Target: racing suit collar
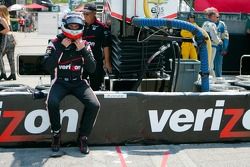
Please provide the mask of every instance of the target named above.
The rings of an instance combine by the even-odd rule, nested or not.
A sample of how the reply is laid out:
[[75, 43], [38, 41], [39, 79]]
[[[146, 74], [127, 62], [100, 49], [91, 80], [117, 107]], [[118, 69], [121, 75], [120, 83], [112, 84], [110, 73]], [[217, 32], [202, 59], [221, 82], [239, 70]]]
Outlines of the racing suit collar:
[[58, 34], [57, 37], [58, 39], [62, 40], [66, 37], [65, 36], [62, 32], [61, 34]]

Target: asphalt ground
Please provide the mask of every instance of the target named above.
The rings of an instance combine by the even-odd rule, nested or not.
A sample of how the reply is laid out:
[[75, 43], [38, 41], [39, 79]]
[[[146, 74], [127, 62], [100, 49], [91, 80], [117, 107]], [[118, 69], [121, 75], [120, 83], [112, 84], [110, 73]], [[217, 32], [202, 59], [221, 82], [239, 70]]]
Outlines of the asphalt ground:
[[[89, 155], [82, 155], [77, 147], [68, 146], [61, 149], [63, 154], [61, 157], [51, 157], [52, 153], [49, 147], [29, 148], [0, 148], [0, 167], [250, 167], [250, 143], [247, 142], [243, 143], [219, 143], [197, 144], [160, 145], [139, 145], [113, 146], [90, 146], [91, 151]], [[54, 36], [52, 35], [40, 35], [35, 32], [31, 33], [23, 33], [15, 32], [15, 35], [17, 42], [15, 53], [15, 57], [20, 54], [40, 54], [45, 52], [48, 40]], [[28, 85], [34, 87], [40, 83], [49, 83], [50, 81], [48, 76], [23, 76], [17, 75], [17, 81], [1, 81], [0, 84], [11, 84], [15, 83]], [[7, 72], [9, 72], [8, 62], [5, 55], [4, 59]]]
[[237, 143], [229, 144], [215, 143], [213, 144], [189, 144], [171, 145], [131, 146], [91, 146], [90, 154], [86, 155], [80, 154], [78, 147], [65, 147], [61, 149], [64, 153], [63, 157], [51, 158], [51, 152], [49, 148], [0, 148], [0, 166], [3, 167], [67, 167], [121, 167], [250, 167], [250, 143]]

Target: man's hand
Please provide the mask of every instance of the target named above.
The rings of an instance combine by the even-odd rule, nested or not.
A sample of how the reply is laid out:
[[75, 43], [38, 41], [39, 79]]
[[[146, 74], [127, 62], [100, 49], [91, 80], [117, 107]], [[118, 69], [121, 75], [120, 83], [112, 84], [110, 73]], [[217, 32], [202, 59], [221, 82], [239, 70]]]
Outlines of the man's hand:
[[247, 28], [246, 33], [249, 34], [250, 34], [250, 28]]
[[81, 39], [78, 39], [74, 42], [76, 46], [78, 51], [83, 49], [85, 46], [85, 41], [80, 38]]
[[64, 38], [61, 43], [61, 44], [67, 48], [72, 42], [69, 38]]
[[107, 71], [105, 72], [112, 73], [112, 67], [111, 63], [105, 63], [104, 67]]
[[223, 41], [221, 40], [220, 40], [218, 45], [223, 45]]

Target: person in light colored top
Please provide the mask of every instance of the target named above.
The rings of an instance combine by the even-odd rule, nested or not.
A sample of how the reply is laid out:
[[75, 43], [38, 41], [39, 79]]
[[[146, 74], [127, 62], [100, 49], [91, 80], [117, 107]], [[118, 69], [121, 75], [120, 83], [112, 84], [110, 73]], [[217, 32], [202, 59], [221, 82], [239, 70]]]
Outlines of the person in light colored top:
[[217, 46], [222, 44], [223, 43], [219, 36], [217, 29], [217, 27], [215, 23], [217, 22], [217, 15], [215, 11], [216, 10], [207, 10], [207, 16], [208, 20], [203, 23], [202, 28], [208, 33], [211, 40], [212, 46], [212, 52], [209, 67], [209, 71], [211, 76], [215, 77], [214, 66], [214, 59], [216, 54], [216, 50]]
[[216, 14], [217, 22], [215, 23], [217, 27], [217, 31], [219, 36], [222, 41], [222, 44], [217, 45], [215, 58], [214, 59], [214, 66], [215, 76], [218, 77], [222, 77], [223, 56], [227, 55], [229, 42], [229, 34], [225, 22], [221, 21], [219, 18], [219, 12], [216, 12]]

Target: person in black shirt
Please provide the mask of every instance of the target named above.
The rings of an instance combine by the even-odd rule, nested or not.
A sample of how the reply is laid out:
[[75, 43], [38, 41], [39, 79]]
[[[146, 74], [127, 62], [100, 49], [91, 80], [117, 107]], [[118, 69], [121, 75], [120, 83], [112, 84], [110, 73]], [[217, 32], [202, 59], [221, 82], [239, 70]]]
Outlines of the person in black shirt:
[[104, 82], [105, 70], [109, 73], [112, 73], [112, 68], [110, 55], [111, 39], [111, 35], [109, 30], [107, 26], [96, 19], [96, 5], [92, 3], [87, 3], [82, 10], [79, 10], [83, 13], [85, 22], [85, 27], [83, 33], [83, 39], [87, 40], [90, 45], [97, 63], [96, 69], [94, 73], [89, 75], [90, 84], [91, 88], [95, 91], [97, 90], [101, 90]]
[[[11, 28], [10, 23], [10, 16], [7, 7], [4, 5], [0, 5], [0, 70], [1, 72], [0, 79], [11, 80], [11, 79], [16, 80], [15, 69], [14, 53], [15, 49], [15, 41], [14, 37], [11, 33], [10, 28]], [[8, 59], [11, 71], [11, 73], [7, 78], [6, 73], [5, 66], [4, 64], [3, 57], [6, 53]]]
[[48, 46], [46, 51], [47, 55], [44, 61], [44, 66], [54, 77], [51, 88], [48, 95], [47, 101], [47, 105], [51, 126], [52, 134], [52, 151], [57, 152], [59, 151], [60, 145], [61, 129], [60, 118], [59, 105], [62, 99], [68, 94], [72, 94], [78, 98], [84, 105], [84, 111], [80, 126], [79, 133], [80, 151], [85, 154], [89, 154], [89, 149], [87, 143], [87, 139], [90, 134], [92, 129], [94, 125], [100, 108], [100, 104], [96, 96], [86, 80], [82, 78], [82, 74], [87, 72], [91, 73], [95, 71], [96, 63], [90, 47], [85, 40], [82, 40], [82, 33], [84, 26], [82, 16], [75, 13], [69, 13], [63, 18], [62, 25], [62, 32], [64, 33], [58, 35], [55, 39], [50, 42]]

